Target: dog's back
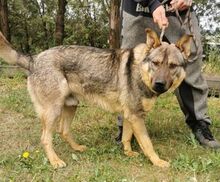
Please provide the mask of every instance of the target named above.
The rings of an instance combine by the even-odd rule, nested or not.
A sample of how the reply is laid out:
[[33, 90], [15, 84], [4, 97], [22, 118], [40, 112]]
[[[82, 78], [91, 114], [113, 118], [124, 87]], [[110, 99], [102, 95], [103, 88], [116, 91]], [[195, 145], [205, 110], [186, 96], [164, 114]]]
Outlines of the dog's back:
[[[118, 71], [120, 66], [121, 54], [120, 50], [100, 49], [92, 47], [80, 46], [60, 46], [52, 48], [32, 57], [25, 56], [15, 51], [1, 33], [0, 35], [0, 56], [8, 63], [18, 65], [30, 71], [31, 73], [28, 78], [28, 89], [39, 116], [41, 116], [44, 109], [43, 109], [42, 105], [48, 105], [56, 103], [56, 104], [63, 105], [70, 95], [76, 99], [85, 99], [89, 101], [93, 101], [96, 103], [109, 110], [114, 109], [109, 105], [115, 105], [112, 103], [107, 105], [103, 100], [109, 97], [113, 100], [118, 99]], [[55, 100], [59, 100], [58, 104]]]
[[[121, 61], [120, 54], [120, 50], [104, 50], [92, 47], [78, 46], [59, 46], [43, 52], [36, 56], [33, 67], [33, 72], [28, 79], [28, 87], [32, 98], [37, 108], [45, 102], [54, 105], [55, 98], [62, 97], [59, 104], [64, 104], [70, 97], [79, 100], [85, 99], [90, 102], [93, 102], [108, 110], [114, 111], [113, 106], [118, 98], [119, 97], [118, 86], [119, 76], [118, 74]], [[38, 114], [41, 110], [43, 109], [38, 109]], [[108, 100], [115, 100], [113, 102]]]

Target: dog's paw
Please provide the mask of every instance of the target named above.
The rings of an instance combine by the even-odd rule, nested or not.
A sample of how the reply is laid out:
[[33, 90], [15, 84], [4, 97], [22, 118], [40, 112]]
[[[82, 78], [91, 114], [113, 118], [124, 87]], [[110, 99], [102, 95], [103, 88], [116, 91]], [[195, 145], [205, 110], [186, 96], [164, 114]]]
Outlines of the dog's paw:
[[60, 159], [55, 159], [57, 160], [50, 161], [50, 162], [54, 169], [56, 169], [66, 167], [66, 163]]
[[140, 154], [138, 152], [132, 151], [124, 151], [124, 154], [130, 157], [136, 157]]
[[170, 167], [170, 163], [166, 161], [160, 159], [153, 163], [154, 165], [162, 168], [166, 168]]
[[85, 145], [80, 145], [76, 147], [75, 148], [74, 150], [81, 152], [83, 152], [88, 149], [87, 148]]

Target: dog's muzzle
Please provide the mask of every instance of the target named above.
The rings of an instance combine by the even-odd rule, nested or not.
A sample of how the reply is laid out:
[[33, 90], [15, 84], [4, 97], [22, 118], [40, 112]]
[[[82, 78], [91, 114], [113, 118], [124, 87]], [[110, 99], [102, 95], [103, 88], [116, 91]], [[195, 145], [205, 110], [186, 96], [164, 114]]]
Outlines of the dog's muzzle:
[[160, 94], [161, 94], [167, 91], [166, 85], [166, 81], [160, 80], [156, 81], [155, 82], [153, 88], [154, 91]]

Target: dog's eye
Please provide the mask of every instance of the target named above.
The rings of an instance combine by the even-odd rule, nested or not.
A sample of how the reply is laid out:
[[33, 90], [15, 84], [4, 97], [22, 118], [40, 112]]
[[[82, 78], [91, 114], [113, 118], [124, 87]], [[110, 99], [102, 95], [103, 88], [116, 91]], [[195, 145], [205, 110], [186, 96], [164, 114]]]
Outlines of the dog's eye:
[[178, 65], [173, 63], [171, 63], [170, 65], [169, 63], [169, 68], [172, 69], [176, 68]]
[[152, 61], [152, 64], [155, 66], [159, 66], [160, 63], [157, 61]]

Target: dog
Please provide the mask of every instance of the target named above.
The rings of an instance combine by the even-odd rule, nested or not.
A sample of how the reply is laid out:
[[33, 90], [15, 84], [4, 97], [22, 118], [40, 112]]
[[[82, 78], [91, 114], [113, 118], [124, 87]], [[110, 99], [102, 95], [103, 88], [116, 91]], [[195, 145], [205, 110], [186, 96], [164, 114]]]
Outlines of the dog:
[[86, 150], [86, 146], [76, 143], [71, 134], [70, 127], [79, 102], [83, 100], [90, 103], [95, 104], [110, 112], [122, 112], [124, 117], [122, 142], [124, 147], [124, 153], [129, 156], [134, 156], [138, 154], [132, 150], [130, 142], [133, 134], [135, 136], [144, 154], [149, 157], [150, 161], [155, 165], [161, 167], [168, 167], [170, 162], [160, 159], [154, 150], [146, 129], [144, 122], [145, 113], [151, 109], [157, 97], [164, 92], [175, 90], [180, 84], [185, 77], [185, 73], [184, 69], [190, 54], [191, 35], [184, 35], [176, 44], [163, 42], [160, 41], [156, 33], [150, 29], [146, 29], [146, 43], [142, 43], [131, 49], [119, 49], [115, 50], [73, 45], [67, 46], [60, 46], [49, 49], [31, 57], [22, 54], [13, 49], [10, 44], [0, 32], [0, 57], [8, 63], [18, 65], [30, 71], [27, 82], [28, 90], [38, 116], [42, 123], [42, 132], [41, 141], [51, 165], [55, 168], [65, 167], [66, 163], [58, 157], [53, 148], [52, 137], [54, 130], [58, 125], [58, 131], [63, 139], [68, 142], [73, 149], [81, 152]]

